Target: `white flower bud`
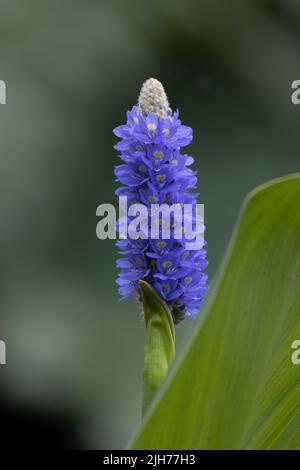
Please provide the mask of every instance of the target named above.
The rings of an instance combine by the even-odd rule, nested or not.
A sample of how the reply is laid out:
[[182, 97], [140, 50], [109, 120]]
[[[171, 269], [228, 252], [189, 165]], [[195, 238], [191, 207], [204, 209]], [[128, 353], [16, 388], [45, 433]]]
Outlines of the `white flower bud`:
[[151, 78], [144, 82], [139, 96], [138, 103], [139, 110], [143, 117], [145, 117], [150, 113], [154, 113], [160, 118], [164, 118], [168, 117], [171, 113], [167, 96], [164, 89], [162, 84], [158, 80]]

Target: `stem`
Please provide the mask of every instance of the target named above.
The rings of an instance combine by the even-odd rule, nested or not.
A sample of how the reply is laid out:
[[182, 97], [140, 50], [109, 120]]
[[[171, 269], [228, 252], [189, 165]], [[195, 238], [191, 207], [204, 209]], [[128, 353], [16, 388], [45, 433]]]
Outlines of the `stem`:
[[146, 331], [143, 376], [143, 401], [142, 414], [144, 416], [153, 400], [153, 398], [166, 375], [175, 356], [175, 334], [174, 325], [171, 313], [166, 303], [162, 300], [151, 286], [146, 281], [139, 281], [140, 286], [141, 298], [143, 303]]

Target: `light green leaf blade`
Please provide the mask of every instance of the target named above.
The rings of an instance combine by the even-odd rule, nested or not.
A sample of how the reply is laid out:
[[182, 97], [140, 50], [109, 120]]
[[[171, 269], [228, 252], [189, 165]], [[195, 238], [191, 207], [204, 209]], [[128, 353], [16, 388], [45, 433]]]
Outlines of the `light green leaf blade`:
[[293, 341], [300, 338], [300, 175], [293, 175], [267, 184], [250, 194], [245, 203], [224, 262], [215, 284], [212, 288], [203, 315], [197, 322], [195, 334], [185, 353], [152, 406], [131, 447], [137, 449], [240, 449], [253, 448], [300, 449], [300, 366], [293, 365], [291, 358]]

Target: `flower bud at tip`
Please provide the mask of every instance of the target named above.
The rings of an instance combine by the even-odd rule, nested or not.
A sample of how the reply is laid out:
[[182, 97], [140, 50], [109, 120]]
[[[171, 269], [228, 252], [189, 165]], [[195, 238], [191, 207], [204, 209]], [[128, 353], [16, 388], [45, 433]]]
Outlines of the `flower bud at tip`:
[[150, 113], [154, 113], [160, 118], [165, 118], [171, 114], [171, 112], [166, 94], [162, 84], [158, 80], [151, 78], [144, 82], [139, 96], [138, 103], [139, 112], [145, 117]]

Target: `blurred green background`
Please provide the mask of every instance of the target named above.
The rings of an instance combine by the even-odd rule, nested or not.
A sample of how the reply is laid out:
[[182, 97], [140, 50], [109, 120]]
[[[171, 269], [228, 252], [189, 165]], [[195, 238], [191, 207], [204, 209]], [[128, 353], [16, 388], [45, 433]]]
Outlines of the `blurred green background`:
[[[149, 77], [156, 77], [164, 84], [172, 107], [180, 109], [183, 122], [194, 128], [194, 140], [188, 150], [195, 158], [195, 168], [199, 173], [199, 190], [205, 206], [210, 279], [220, 264], [243, 198], [253, 187], [272, 178], [299, 170], [299, 126], [300, 108], [291, 104], [291, 82], [300, 78], [300, 3], [296, 0], [266, 1], [175, 0], [129, 1], [73, 0], [2, 0], [0, 6], [0, 79], [7, 83], [7, 105], [0, 105], [0, 196], [1, 224], [0, 239], [1, 261], [0, 336], [7, 343], [7, 365], [0, 367], [0, 419], [3, 445], [21, 447], [124, 448], [140, 422], [140, 398], [144, 332], [140, 306], [130, 299], [119, 304], [115, 280], [116, 251], [113, 241], [99, 241], [95, 235], [97, 206], [104, 202], [116, 203], [113, 167], [118, 161], [113, 146], [116, 142], [111, 129], [125, 121], [126, 110], [135, 104], [142, 82]], [[176, 327], [179, 352], [189, 338], [195, 324], [192, 319]]]

